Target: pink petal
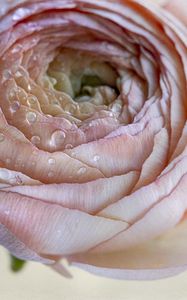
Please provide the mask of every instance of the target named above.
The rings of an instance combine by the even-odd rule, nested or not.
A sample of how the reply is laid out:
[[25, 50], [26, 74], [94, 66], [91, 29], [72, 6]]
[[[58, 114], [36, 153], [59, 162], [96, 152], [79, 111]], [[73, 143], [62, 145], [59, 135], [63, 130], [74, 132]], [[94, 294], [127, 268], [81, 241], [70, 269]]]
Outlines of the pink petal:
[[[163, 199], [171, 194], [175, 189], [187, 172], [187, 159], [185, 155], [184, 157], [174, 161], [172, 165], [165, 170], [165, 172], [152, 183], [146, 186], [144, 186], [117, 202], [108, 206], [102, 211], [99, 214], [106, 217], [111, 218], [117, 219], [124, 220], [132, 224], [136, 221], [140, 219], [153, 207]], [[178, 201], [178, 197], [176, 201]]]
[[53, 260], [47, 259], [39, 255], [26, 245], [7, 229], [7, 227], [2, 224], [0, 224], [0, 237], [1, 245], [7, 248], [11, 254], [12, 253], [15, 256], [21, 259], [26, 260], [31, 260], [39, 262], [46, 264], [53, 264], [54, 262]]
[[121, 252], [115, 252], [106, 254], [94, 254], [76, 255], [69, 258], [69, 261], [75, 266], [94, 274], [111, 278], [131, 280], [149, 280], [162, 278], [175, 275], [185, 271], [187, 268], [187, 259], [186, 255], [187, 249], [187, 242], [185, 236], [187, 228], [187, 222], [185, 221], [179, 225], [158, 238], [144, 243], [136, 247], [124, 250]]
[[[144, 130], [136, 135], [132, 136], [127, 134], [111, 138], [104, 139], [86, 144], [76, 147], [72, 150], [66, 150], [65, 152], [70, 156], [83, 162], [88, 165], [93, 167], [97, 167], [104, 175], [108, 177], [125, 173], [131, 170], [136, 170], [140, 169], [143, 162], [147, 157], [151, 153], [155, 134], [161, 129], [162, 123], [162, 118], [160, 118], [151, 120]], [[99, 158], [96, 163], [94, 159], [97, 155]]]
[[127, 229], [106, 242], [102, 243], [101, 245], [96, 247], [93, 251], [100, 252], [115, 251], [122, 250], [129, 247], [135, 246], [150, 239], [157, 237], [178, 224], [184, 215], [187, 208], [187, 200], [186, 196], [187, 190], [187, 175], [184, 175], [179, 182], [176, 187], [172, 190], [170, 194], [165, 196], [144, 215]]
[[187, 25], [187, 4], [186, 0], [169, 0], [164, 7], [165, 9], [169, 11], [174, 15], [181, 21], [184, 22], [185, 25]]
[[68, 208], [75, 209], [89, 213], [94, 214], [108, 205], [117, 201], [123, 197], [131, 191], [137, 181], [140, 172], [129, 172], [127, 174], [110, 178], [99, 179], [88, 183], [82, 184], [52, 184], [37, 186], [18, 186], [6, 188], [3, 190], [19, 193], [19, 194], [42, 200], [47, 202], [52, 203], [58, 204]]
[[24, 242], [27, 246], [35, 251], [35, 252], [50, 255], [58, 255], [62, 256], [68, 254], [83, 252], [112, 237], [112, 236], [128, 227], [128, 224], [125, 222], [110, 220], [102, 217], [92, 216], [77, 210], [68, 209], [58, 205], [47, 204], [42, 201], [35, 199], [22, 196], [16, 193], [0, 191], [0, 222], [7, 227], [10, 231]]

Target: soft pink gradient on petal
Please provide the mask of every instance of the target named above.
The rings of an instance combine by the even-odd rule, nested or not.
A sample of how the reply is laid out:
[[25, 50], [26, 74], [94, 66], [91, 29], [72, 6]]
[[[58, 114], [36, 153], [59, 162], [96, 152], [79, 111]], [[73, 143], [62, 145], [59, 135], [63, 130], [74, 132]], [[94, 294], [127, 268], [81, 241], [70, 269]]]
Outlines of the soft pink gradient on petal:
[[187, 256], [186, 258], [187, 245], [185, 234], [187, 227], [186, 220], [182, 223], [175, 227], [176, 228], [169, 231], [164, 235], [161, 236], [154, 240], [146, 242], [136, 247], [124, 250], [120, 252], [116, 252], [105, 254], [92, 254], [80, 255], [69, 257], [69, 260], [73, 266], [79, 267], [93, 274], [122, 280], [152, 280], [176, 275], [187, 270]]
[[169, 11], [174, 15], [182, 22], [186, 25], [187, 25], [187, 4], [186, 0], [169, 0], [164, 6], [165, 9]]
[[[121, 279], [154, 279], [176, 274], [186, 269], [186, 221], [185, 216], [187, 208], [187, 128], [186, 124], [187, 60], [186, 1], [171, 1], [162, 7], [145, 0], [127, 1], [62, 0], [18, 1], [14, 3], [3, 1], [0, 11], [0, 91], [0, 243], [16, 256], [23, 259], [31, 259], [52, 265], [53, 269], [68, 278], [69, 274], [60, 263], [60, 258], [66, 258], [74, 264], [96, 274]], [[102, 82], [93, 87], [83, 80], [85, 74], [98, 77]]]

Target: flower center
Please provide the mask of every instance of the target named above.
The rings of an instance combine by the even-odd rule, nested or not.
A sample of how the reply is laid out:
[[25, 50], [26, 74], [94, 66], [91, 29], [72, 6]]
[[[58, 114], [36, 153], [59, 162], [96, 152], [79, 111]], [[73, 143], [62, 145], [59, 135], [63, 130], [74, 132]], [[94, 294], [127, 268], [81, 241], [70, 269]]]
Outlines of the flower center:
[[118, 75], [113, 66], [106, 62], [102, 60], [98, 61], [98, 58], [94, 56], [83, 52], [67, 49], [60, 52], [53, 60], [49, 65], [47, 72], [47, 76], [56, 91], [63, 92], [70, 96], [74, 102], [79, 103], [89, 102], [98, 105], [108, 105], [116, 99], [119, 94], [117, 83]]

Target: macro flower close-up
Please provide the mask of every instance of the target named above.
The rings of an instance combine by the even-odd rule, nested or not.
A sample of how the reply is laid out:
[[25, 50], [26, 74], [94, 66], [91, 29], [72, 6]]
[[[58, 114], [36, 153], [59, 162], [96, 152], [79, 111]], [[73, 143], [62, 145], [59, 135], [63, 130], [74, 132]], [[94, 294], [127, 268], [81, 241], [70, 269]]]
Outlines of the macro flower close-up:
[[123, 0], [119, 1], [105, 0], [3, 0], [0, 9], [0, 219], [0, 243], [12, 256], [25, 261], [36, 261], [47, 265], [66, 277], [71, 277], [71, 265], [97, 275], [116, 279], [143, 280], [157, 279], [175, 275], [187, 269], [187, 222], [186, 218], [187, 202], [187, 11], [187, 1], [163, 1], [162, 6], [147, 0]]

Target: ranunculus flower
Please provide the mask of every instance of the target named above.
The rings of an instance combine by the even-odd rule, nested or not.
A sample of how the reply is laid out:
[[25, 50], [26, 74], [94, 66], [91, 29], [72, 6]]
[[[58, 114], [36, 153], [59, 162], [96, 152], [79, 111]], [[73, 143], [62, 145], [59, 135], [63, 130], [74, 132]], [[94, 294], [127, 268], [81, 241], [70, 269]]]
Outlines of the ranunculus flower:
[[[79, 0], [22, 0], [7, 1], [2, 0], [0, 11], [0, 177], [0, 243], [10, 251], [13, 255], [22, 259], [40, 261], [65, 274], [67, 273], [60, 264], [60, 259], [65, 258], [72, 264], [99, 275], [123, 279], [155, 279], [179, 273], [187, 268], [187, 222], [185, 216], [187, 205], [187, 83], [187, 31], [183, 22], [187, 16], [186, 1], [172, 1], [163, 8], [142, 0], [115, 2], [111, 1]], [[178, 19], [168, 12], [169, 9], [175, 13]]]

